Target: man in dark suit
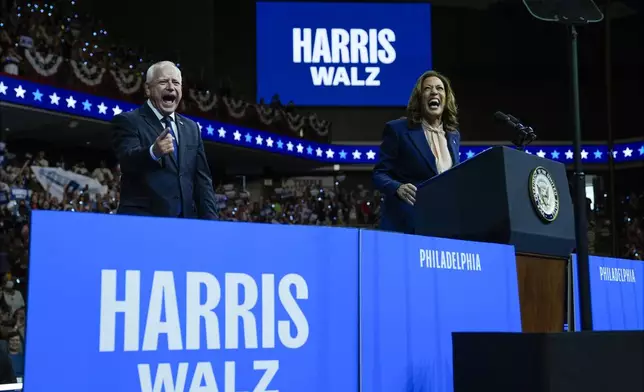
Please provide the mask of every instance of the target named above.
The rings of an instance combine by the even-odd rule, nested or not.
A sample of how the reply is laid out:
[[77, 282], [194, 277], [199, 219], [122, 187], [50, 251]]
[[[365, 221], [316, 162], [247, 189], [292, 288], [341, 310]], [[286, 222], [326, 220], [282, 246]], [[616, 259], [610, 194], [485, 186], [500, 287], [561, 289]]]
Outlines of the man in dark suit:
[[148, 99], [142, 106], [130, 112], [123, 113], [113, 118], [112, 145], [121, 167], [121, 184], [120, 203], [118, 209], [119, 214], [213, 219], [217, 217], [215, 197], [209, 168], [199, 128], [195, 122], [175, 112], [182, 97], [182, 78], [179, 69], [171, 62], [165, 61], [151, 65], [146, 75], [145, 92]]
[[[435, 71], [427, 71], [419, 78], [412, 92], [407, 108], [407, 117], [388, 122], [385, 127], [379, 154], [379, 160], [373, 169], [373, 180], [375, 187], [385, 195], [385, 201], [381, 208], [380, 229], [410, 234], [414, 234], [414, 208], [417, 185], [449, 169], [459, 163], [460, 134], [458, 130], [457, 109], [455, 97], [448, 79]], [[450, 197], [448, 188], [444, 197]]]

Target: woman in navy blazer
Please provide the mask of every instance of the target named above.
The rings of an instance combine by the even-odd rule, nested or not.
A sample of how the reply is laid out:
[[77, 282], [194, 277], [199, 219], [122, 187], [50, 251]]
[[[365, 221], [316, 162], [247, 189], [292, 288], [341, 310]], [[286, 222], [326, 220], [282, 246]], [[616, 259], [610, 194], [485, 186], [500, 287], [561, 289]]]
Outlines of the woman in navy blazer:
[[380, 229], [389, 231], [414, 234], [414, 210], [415, 196], [418, 184], [437, 175], [459, 163], [460, 134], [458, 130], [457, 107], [454, 94], [449, 81], [446, 77], [435, 71], [427, 71], [417, 80], [408, 103], [405, 117], [387, 123], [384, 130], [378, 161], [373, 170], [373, 180], [375, 187], [384, 194], [385, 199], [381, 208]]

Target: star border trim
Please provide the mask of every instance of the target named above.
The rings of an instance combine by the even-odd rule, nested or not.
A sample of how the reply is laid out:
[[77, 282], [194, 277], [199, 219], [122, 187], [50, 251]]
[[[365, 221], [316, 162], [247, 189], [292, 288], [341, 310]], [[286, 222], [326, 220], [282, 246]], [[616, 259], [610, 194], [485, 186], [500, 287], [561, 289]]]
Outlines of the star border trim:
[[[289, 137], [273, 133], [210, 120], [194, 116], [185, 116], [196, 122], [202, 134], [202, 138], [207, 141], [243, 147], [330, 164], [375, 164], [378, 160], [378, 147], [374, 145], [346, 145], [319, 143], [298, 138]], [[108, 121], [114, 116], [136, 108], [140, 105], [55, 87], [5, 75], [0, 75], [0, 100], [20, 105], [93, 119]], [[611, 152], [605, 144], [587, 144], [582, 146], [581, 153], [582, 162], [592, 164], [603, 164], [608, 163], [609, 154], [612, 153], [615, 163], [644, 161], [644, 140], [639, 142], [616, 143]], [[574, 151], [571, 145], [537, 145], [526, 148], [525, 152], [566, 164], [573, 164]], [[462, 161], [472, 158], [493, 145], [461, 145], [459, 154]]]

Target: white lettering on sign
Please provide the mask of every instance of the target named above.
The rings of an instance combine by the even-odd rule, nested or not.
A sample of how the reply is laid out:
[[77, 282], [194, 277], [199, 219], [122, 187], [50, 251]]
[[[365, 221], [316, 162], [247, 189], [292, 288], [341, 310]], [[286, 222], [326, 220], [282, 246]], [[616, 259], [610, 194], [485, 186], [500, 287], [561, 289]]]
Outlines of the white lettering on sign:
[[[224, 340], [223, 345], [225, 349], [238, 349], [243, 336], [242, 348], [275, 348], [275, 325], [277, 325], [277, 336], [284, 347], [295, 349], [303, 346], [309, 338], [309, 323], [297, 301], [308, 300], [308, 286], [303, 277], [297, 274], [288, 274], [282, 277], [277, 284], [277, 299], [290, 318], [276, 321], [275, 298], [275, 274], [263, 274], [260, 286], [250, 275], [242, 273], [226, 273], [224, 277], [224, 291], [215, 275], [204, 272], [187, 272], [183, 278], [186, 282], [185, 313], [180, 315], [174, 273], [170, 271], [154, 271], [149, 303], [141, 304], [141, 271], [125, 271], [124, 296], [117, 300], [117, 270], [103, 270], [101, 274], [101, 292], [99, 352], [112, 352], [116, 350], [116, 317], [118, 313], [123, 314], [123, 351], [157, 351], [161, 335], [167, 337], [168, 350], [198, 350], [202, 348], [201, 330], [205, 331], [207, 350], [222, 349], [221, 335], [223, 322]], [[254, 310], [261, 297], [261, 344], [258, 340], [258, 322]], [[145, 306], [147, 317], [144, 323], [139, 322]], [[181, 317], [185, 318], [185, 331], [181, 330]], [[201, 287], [205, 288], [205, 295], [201, 296]], [[141, 327], [143, 331], [142, 345], [140, 337]]]
[[[299, 302], [309, 298], [308, 286], [303, 276], [293, 273], [284, 275], [276, 281], [276, 274], [262, 274], [260, 284], [251, 276], [243, 273], [225, 273], [221, 284], [216, 276], [206, 272], [188, 272], [178, 277], [171, 271], [154, 271], [147, 287], [151, 287], [147, 303], [141, 303], [142, 272], [130, 269], [121, 274], [123, 295], [117, 291], [117, 280], [120, 274], [115, 270], [101, 270], [99, 345], [99, 352], [117, 352], [117, 314], [123, 314], [122, 332], [123, 342], [118, 342], [118, 350], [125, 352], [153, 352], [159, 350], [159, 341], [167, 340], [167, 349], [173, 351], [187, 350], [248, 349], [271, 349], [276, 347], [276, 334], [282, 346], [288, 349], [297, 349], [305, 345], [309, 337], [309, 324]], [[237, 392], [236, 370], [240, 363], [226, 360], [219, 362], [176, 363], [137, 364], [141, 392], [220, 392]], [[279, 360], [253, 360], [252, 369], [259, 374], [252, 392], [278, 392], [269, 388], [279, 369]], [[287, 319], [277, 320], [275, 299], [287, 315]], [[185, 279], [185, 296], [177, 292], [177, 279]], [[215, 366], [223, 366], [223, 372], [217, 372], [223, 380], [215, 379]], [[185, 301], [185, 307], [180, 306], [180, 300]], [[261, 309], [256, 308], [261, 301]], [[202, 329], [206, 339], [202, 339]], [[146, 319], [142, 324], [143, 313]], [[222, 346], [222, 328], [224, 337]]]
[[480, 254], [476, 253], [454, 252], [431, 249], [419, 249], [419, 262], [421, 268], [440, 269], [446, 269], [468, 271], [482, 271]]
[[624, 268], [604, 267], [600, 266], [599, 269], [600, 276], [600, 280], [605, 281], [615, 282], [630, 283], [636, 283], [635, 269], [629, 268]]
[[[344, 29], [334, 28], [330, 29], [318, 28], [314, 31], [310, 28], [293, 28], [292, 33], [293, 63], [314, 64], [310, 68], [312, 83], [316, 86], [380, 86], [380, 81], [378, 77], [381, 70], [378, 64], [391, 65], [396, 59], [396, 51], [393, 44], [396, 40], [396, 36], [393, 30], [387, 28], [383, 29]], [[358, 64], [369, 66], [359, 67]]]
[[[212, 363], [208, 362], [198, 362], [192, 369], [188, 362], [180, 362], [175, 370], [170, 363], [161, 363], [157, 365], [153, 376], [151, 364], [138, 364], [138, 371], [140, 387], [141, 392], [182, 392], [186, 391], [193, 392], [236, 392], [236, 368], [237, 364], [233, 361], [224, 361], [224, 367], [223, 380], [216, 379]], [[279, 369], [279, 360], [254, 360], [253, 365], [253, 370], [264, 371], [252, 392], [277, 392], [277, 390], [268, 390], [269, 386]]]

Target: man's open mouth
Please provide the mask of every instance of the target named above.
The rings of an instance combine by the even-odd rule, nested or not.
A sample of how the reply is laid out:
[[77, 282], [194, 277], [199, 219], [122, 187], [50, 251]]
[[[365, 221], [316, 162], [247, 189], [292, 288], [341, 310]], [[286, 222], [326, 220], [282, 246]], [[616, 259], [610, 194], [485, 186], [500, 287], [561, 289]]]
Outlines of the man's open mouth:
[[431, 99], [428, 103], [428, 105], [430, 109], [438, 109], [440, 106], [440, 100], [435, 98], [433, 99]]
[[166, 94], [162, 96], [162, 99], [164, 103], [169, 104], [174, 103], [176, 100], [176, 96], [171, 94]]

